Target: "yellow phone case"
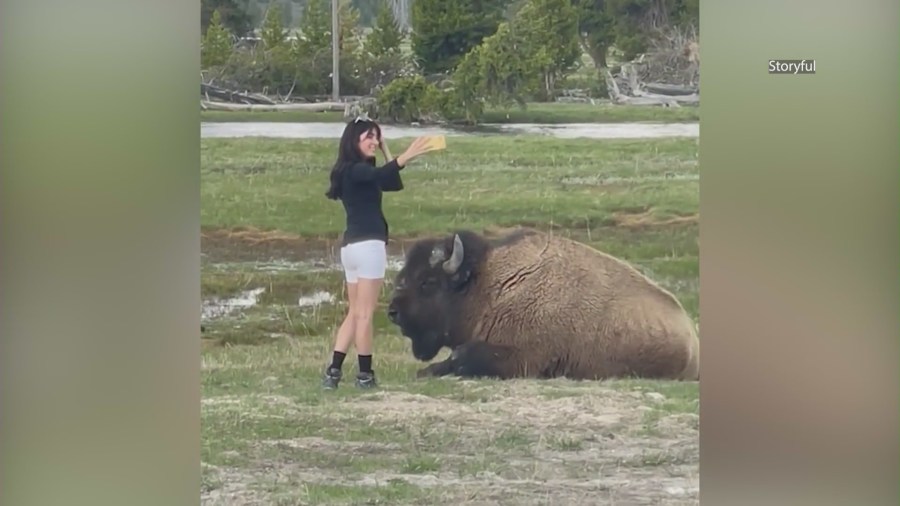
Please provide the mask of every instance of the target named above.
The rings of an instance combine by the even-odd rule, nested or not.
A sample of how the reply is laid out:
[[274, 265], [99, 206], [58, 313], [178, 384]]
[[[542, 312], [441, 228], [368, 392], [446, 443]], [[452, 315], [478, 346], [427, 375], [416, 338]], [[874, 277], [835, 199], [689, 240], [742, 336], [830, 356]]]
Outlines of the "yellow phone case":
[[446, 140], [444, 135], [437, 135], [433, 136], [429, 136], [427, 146], [432, 150], [441, 150], [446, 149]]

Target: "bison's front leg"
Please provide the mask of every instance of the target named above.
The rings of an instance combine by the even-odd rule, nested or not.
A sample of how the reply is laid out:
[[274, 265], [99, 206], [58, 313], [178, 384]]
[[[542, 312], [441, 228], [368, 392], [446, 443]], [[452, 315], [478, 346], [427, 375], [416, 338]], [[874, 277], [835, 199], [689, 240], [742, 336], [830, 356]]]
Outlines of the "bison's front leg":
[[453, 372], [453, 368], [452, 357], [443, 361], [432, 364], [417, 371], [417, 378], [434, 377], [438, 377], [445, 376]]
[[517, 376], [519, 371], [515, 349], [508, 346], [494, 344], [481, 341], [472, 341], [457, 348], [448, 360], [451, 361], [452, 373], [458, 376], [466, 378], [473, 378], [488, 377], [505, 379]]

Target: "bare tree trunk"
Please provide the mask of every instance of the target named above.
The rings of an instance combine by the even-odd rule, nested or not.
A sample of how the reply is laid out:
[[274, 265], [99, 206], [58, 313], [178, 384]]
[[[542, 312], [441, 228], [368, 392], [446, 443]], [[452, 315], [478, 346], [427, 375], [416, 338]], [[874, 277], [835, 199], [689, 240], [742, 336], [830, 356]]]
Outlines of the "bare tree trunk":
[[401, 30], [406, 31], [410, 30], [411, 26], [410, 17], [410, 0], [391, 0], [391, 8], [395, 19]]
[[598, 48], [594, 48], [594, 50], [588, 52], [595, 64], [596, 68], [607, 68], [607, 47], [600, 47]]
[[[598, 46], [594, 46], [588, 42], [585, 36], [581, 35], [579, 37], [582, 49], [590, 56], [595, 65], [595, 68], [600, 69], [607, 67], [607, 63], [606, 56], [608, 47], [604, 46], [600, 47]], [[601, 72], [600, 78], [603, 77]]]

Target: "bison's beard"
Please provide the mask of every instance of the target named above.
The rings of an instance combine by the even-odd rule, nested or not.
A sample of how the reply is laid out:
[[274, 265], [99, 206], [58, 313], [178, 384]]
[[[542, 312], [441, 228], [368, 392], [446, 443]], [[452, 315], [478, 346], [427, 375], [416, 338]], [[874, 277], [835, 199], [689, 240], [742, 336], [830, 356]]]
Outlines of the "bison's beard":
[[429, 361], [437, 355], [443, 346], [443, 344], [435, 332], [426, 332], [418, 334], [405, 334], [412, 340], [412, 351], [415, 358], [421, 361]]
[[414, 357], [421, 361], [429, 361], [435, 357], [442, 347], [442, 344], [433, 339], [420, 340], [412, 340], [412, 350]]
[[432, 321], [427, 325], [423, 325], [416, 321], [410, 321], [409, 319], [399, 318], [395, 324], [400, 328], [401, 334], [410, 339], [412, 344], [412, 352], [415, 358], [421, 361], [430, 361], [438, 354], [445, 344], [442, 338], [443, 334], [437, 330]]

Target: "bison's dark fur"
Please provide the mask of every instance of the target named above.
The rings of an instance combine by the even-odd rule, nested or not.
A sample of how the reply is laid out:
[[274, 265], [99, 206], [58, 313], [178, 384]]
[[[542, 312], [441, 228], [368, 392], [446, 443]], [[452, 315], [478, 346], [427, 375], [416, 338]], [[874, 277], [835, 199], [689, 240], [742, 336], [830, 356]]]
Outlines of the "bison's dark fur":
[[449, 358], [418, 371], [420, 376], [456, 374], [460, 376], [523, 377], [591, 379], [622, 377], [699, 380], [699, 343], [693, 321], [673, 295], [624, 262], [582, 244], [525, 228], [492, 242], [473, 232], [462, 231], [444, 238], [420, 240], [409, 250], [403, 269], [398, 273], [387, 315], [412, 342], [413, 355], [424, 362], [433, 359], [444, 346], [454, 350]]

